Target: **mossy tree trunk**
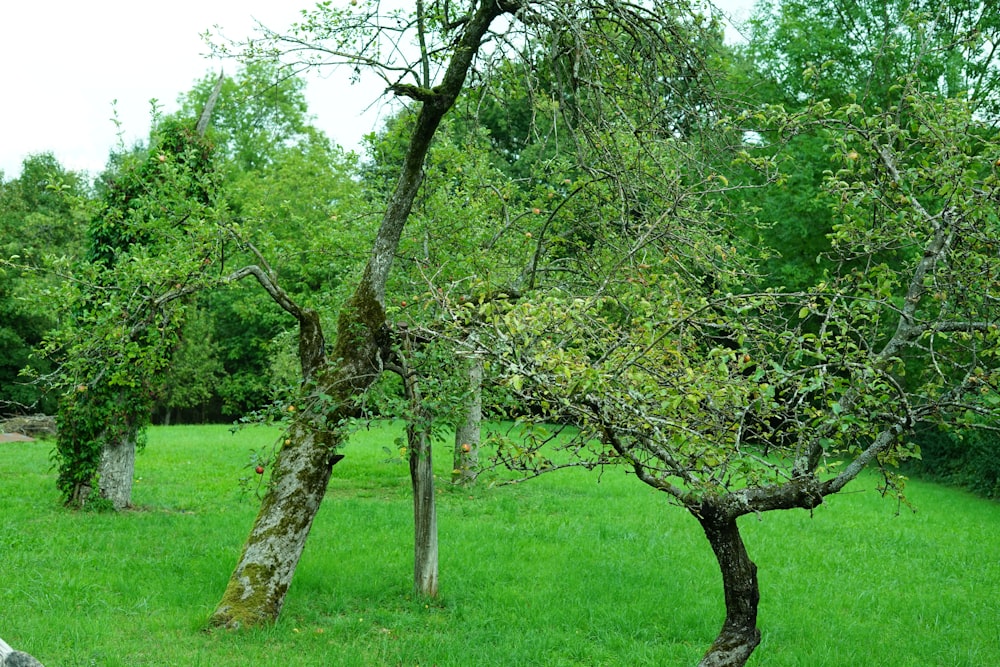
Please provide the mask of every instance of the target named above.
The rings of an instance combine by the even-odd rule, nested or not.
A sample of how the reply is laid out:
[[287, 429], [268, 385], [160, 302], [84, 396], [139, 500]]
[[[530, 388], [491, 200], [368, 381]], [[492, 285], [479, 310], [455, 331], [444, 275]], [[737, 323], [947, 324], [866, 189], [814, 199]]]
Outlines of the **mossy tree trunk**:
[[289, 444], [283, 447], [271, 475], [271, 483], [237, 566], [231, 577], [222, 599], [212, 617], [213, 624], [232, 628], [271, 622], [278, 616], [313, 522], [325, 492], [332, 468], [339, 458], [334, 452], [338, 442], [327, 433], [321, 433], [299, 422], [288, 433]]
[[276, 458], [267, 493], [226, 591], [211, 619], [212, 626], [247, 627], [276, 621], [314, 518], [318, 510], [344, 437], [337, 425], [357, 413], [359, 397], [377, 378], [390, 354], [391, 334], [385, 319], [384, 307], [386, 283], [405, 223], [408, 218], [421, 181], [424, 161], [440, 122], [459, 96], [475, 57], [493, 20], [518, 8], [509, 2], [482, 3], [462, 26], [440, 84], [431, 89], [400, 84], [392, 88], [395, 93], [417, 99], [421, 105], [396, 187], [389, 201], [363, 275], [352, 296], [341, 310], [331, 357], [328, 361], [318, 315], [297, 305], [278, 285], [274, 274], [260, 257], [262, 266], [245, 267], [243, 275], [254, 276], [278, 304], [298, 318], [300, 329], [299, 354], [309, 395], [325, 397], [318, 414], [307, 408], [298, 416]]

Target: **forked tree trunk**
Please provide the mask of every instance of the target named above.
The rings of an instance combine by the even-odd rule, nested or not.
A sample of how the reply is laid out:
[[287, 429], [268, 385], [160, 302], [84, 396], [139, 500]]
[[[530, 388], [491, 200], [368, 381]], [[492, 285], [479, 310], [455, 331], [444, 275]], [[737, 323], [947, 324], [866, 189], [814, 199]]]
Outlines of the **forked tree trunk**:
[[116, 511], [120, 511], [131, 506], [131, 496], [133, 485], [136, 451], [136, 436], [133, 432], [126, 436], [106, 444], [102, 449], [98, 470], [98, 481], [100, 497], [110, 502]]
[[713, 644], [699, 663], [699, 667], [743, 667], [760, 642], [760, 632], [756, 625], [758, 606], [760, 597], [756, 566], [750, 559], [739, 531], [736, 518], [728, 513], [719, 511], [709, 503], [703, 503], [695, 508], [689, 508], [702, 526], [715, 555], [722, 574], [726, 612], [724, 624]]
[[483, 359], [478, 354], [468, 360], [468, 388], [468, 393], [464, 418], [456, 428], [452, 480], [455, 484], [471, 484], [475, 479], [478, 466], [478, 452], [481, 436]]

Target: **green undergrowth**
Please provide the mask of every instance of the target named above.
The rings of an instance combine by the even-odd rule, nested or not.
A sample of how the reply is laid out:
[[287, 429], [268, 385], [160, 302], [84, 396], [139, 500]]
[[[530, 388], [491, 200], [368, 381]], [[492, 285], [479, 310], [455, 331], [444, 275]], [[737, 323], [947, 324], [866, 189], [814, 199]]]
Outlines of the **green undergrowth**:
[[[721, 586], [711, 552], [694, 519], [621, 471], [564, 471], [509, 487], [460, 489], [448, 485], [451, 455], [448, 445], [437, 445], [442, 596], [433, 602], [412, 595], [412, 510], [407, 466], [391, 457], [400, 425], [358, 432], [344, 451], [288, 596], [282, 619], [273, 627], [245, 632], [205, 631], [205, 622], [220, 598], [257, 509], [256, 484], [266, 482], [250, 468], [253, 453], [264, 454], [278, 433], [261, 427], [233, 433], [220, 426], [154, 427], [136, 465], [135, 509], [121, 515], [74, 512], [60, 507], [48, 443], [0, 443], [0, 638], [53, 666], [411, 665], [497, 666], [694, 665], [722, 622]], [[933, 484], [911, 482], [907, 492], [917, 513], [877, 496], [875, 477], [863, 477], [813, 512], [785, 512], [745, 518], [741, 527], [760, 571], [762, 643], [749, 664], [759, 666], [980, 666], [1000, 664], [1000, 504]]]

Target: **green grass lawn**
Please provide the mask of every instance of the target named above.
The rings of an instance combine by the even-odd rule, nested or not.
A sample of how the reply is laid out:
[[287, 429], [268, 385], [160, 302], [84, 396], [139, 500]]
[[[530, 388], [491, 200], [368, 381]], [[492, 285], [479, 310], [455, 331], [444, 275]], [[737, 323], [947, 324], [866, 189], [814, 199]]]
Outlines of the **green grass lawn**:
[[[356, 434], [337, 467], [278, 625], [261, 631], [205, 633], [203, 624], [220, 597], [257, 510], [254, 496], [241, 497], [238, 479], [247, 475], [250, 452], [270, 446], [277, 431], [260, 428], [232, 434], [225, 426], [153, 428], [147, 450], [138, 457], [134, 500], [142, 509], [120, 515], [71, 512], [59, 506], [48, 443], [0, 443], [0, 637], [52, 667], [90, 666], [403, 665], [505, 666], [694, 665], [722, 622], [721, 584], [711, 552], [695, 521], [663, 497], [619, 471], [559, 473], [512, 487], [459, 490], [447, 485], [451, 451], [444, 445], [438, 451], [442, 596], [432, 603], [412, 596], [412, 510], [407, 467], [384, 460], [399, 431], [388, 427]], [[785, 512], [745, 518], [742, 525], [749, 549], [760, 568], [762, 643], [749, 664], [760, 666], [1000, 666], [1000, 505], [940, 486], [912, 482], [908, 488], [916, 514], [876, 495], [874, 478], [866, 476], [813, 512]]]

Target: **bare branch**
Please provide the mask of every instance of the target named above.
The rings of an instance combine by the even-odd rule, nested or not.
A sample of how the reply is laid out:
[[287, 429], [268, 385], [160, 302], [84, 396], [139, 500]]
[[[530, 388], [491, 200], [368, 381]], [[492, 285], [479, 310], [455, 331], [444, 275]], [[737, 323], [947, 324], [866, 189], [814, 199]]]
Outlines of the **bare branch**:
[[221, 282], [237, 282], [252, 275], [277, 304], [285, 310], [300, 320], [303, 318], [304, 309], [295, 302], [276, 282], [273, 275], [269, 272], [256, 265], [249, 265], [231, 273], [223, 278]]
[[224, 72], [220, 71], [219, 76], [203, 108], [196, 126], [196, 132], [199, 136], [204, 137], [210, 123], [212, 112], [221, 92], [222, 85], [224, 81]]

